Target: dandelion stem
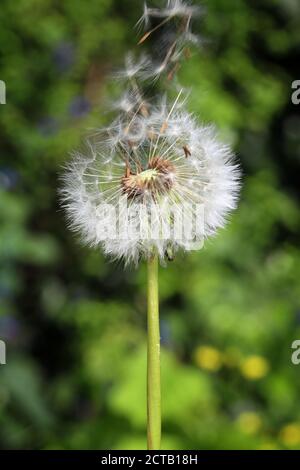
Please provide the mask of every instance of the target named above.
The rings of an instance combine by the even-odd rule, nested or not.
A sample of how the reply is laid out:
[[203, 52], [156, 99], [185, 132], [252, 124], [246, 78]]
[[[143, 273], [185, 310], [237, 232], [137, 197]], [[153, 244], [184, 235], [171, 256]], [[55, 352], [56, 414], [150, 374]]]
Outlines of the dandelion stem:
[[161, 402], [160, 379], [160, 343], [159, 320], [158, 284], [158, 256], [155, 254], [148, 262], [148, 284], [147, 288], [148, 292], [148, 338], [147, 391], [147, 432], [148, 450], [159, 450], [161, 438]]

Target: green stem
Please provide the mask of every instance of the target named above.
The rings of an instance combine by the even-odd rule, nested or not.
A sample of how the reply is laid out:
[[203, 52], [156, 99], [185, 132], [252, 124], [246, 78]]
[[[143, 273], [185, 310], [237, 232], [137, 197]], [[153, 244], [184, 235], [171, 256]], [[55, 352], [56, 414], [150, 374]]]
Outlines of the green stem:
[[148, 296], [148, 348], [147, 357], [148, 361], [147, 366], [147, 415], [148, 419], [147, 426], [147, 432], [148, 450], [159, 450], [161, 438], [161, 402], [160, 379], [160, 343], [159, 320], [158, 282], [158, 258], [155, 254], [148, 262], [148, 282], [147, 286]]

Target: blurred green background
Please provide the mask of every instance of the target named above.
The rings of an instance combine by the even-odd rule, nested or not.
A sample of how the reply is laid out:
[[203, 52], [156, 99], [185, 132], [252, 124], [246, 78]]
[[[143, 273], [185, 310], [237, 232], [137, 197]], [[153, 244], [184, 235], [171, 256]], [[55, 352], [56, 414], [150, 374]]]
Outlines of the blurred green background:
[[[133, 27], [143, 8], [140, 0], [2, 0], [0, 15], [1, 79], [7, 83], [7, 104], [0, 106], [1, 143], [0, 186], [0, 338], [7, 344], [7, 365], [0, 365], [0, 446], [5, 449], [145, 449], [146, 320], [145, 269], [126, 269], [103, 258], [100, 252], [83, 247], [68, 230], [57, 197], [58, 177], [70, 151], [78, 146], [88, 130], [104, 124], [111, 79], [108, 74], [137, 42], [137, 34]], [[243, 171], [243, 186], [240, 203], [227, 226], [199, 252], [181, 256], [160, 271], [162, 353], [163, 449], [267, 449], [300, 448], [300, 368], [291, 363], [291, 342], [300, 338], [300, 273], [299, 216], [300, 108], [291, 103], [291, 82], [299, 78], [300, 6], [299, 0], [206, 0], [206, 18], [200, 24], [203, 46], [180, 71], [180, 81], [192, 89], [189, 108], [205, 122], [216, 122], [224, 138], [231, 142], [241, 160]]]

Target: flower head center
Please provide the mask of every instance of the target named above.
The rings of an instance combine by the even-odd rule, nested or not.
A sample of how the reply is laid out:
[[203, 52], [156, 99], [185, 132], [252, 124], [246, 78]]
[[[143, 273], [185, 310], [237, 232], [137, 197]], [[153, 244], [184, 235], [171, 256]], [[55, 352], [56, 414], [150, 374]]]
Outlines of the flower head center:
[[146, 183], [154, 179], [158, 176], [158, 173], [156, 169], [153, 169], [149, 168], [136, 175], [141, 181], [142, 182]]
[[136, 173], [132, 173], [128, 164], [126, 167], [126, 172], [121, 181], [123, 191], [127, 196], [132, 198], [142, 196], [149, 195], [153, 198], [170, 190], [173, 184], [175, 172], [174, 166], [170, 161], [162, 159], [161, 157], [154, 157], [149, 160], [147, 167]]

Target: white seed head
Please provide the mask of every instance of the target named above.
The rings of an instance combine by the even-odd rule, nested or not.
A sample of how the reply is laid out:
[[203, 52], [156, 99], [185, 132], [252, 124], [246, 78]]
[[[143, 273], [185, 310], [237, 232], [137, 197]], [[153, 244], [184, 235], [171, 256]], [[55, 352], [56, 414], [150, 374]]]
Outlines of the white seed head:
[[[80, 233], [84, 242], [93, 246], [101, 246], [105, 254], [136, 263], [143, 257], [147, 258], [157, 251], [163, 260], [168, 249], [174, 253], [180, 249], [189, 251], [193, 243], [214, 234], [218, 228], [224, 226], [227, 214], [235, 207], [239, 185], [239, 170], [234, 161], [229, 147], [218, 140], [214, 128], [205, 126], [198, 126], [193, 116], [174, 105], [170, 108], [164, 104], [159, 107], [149, 107], [147, 115], [136, 114], [130, 119], [120, 119], [114, 141], [109, 138], [97, 141], [89, 140], [86, 154], [74, 153], [72, 161], [64, 173], [64, 184], [61, 192], [71, 227]], [[120, 238], [111, 233], [110, 236], [104, 236], [103, 227], [113, 227], [123, 221], [124, 215], [118, 208], [134, 206], [137, 213], [130, 213], [132, 227], [139, 227], [138, 233]], [[192, 225], [192, 231], [188, 235], [175, 233], [174, 226], [176, 217], [181, 209], [189, 205], [189, 211], [185, 215], [185, 223]], [[198, 226], [193, 226], [193, 219], [197, 205], [203, 207], [203, 219]], [[145, 236], [149, 231], [149, 213], [160, 232], [154, 237]], [[112, 130], [106, 129], [105, 133], [116, 133], [116, 125], [113, 123]], [[112, 212], [105, 210], [110, 206], [116, 209]], [[170, 206], [176, 211], [170, 216]]]
[[186, 99], [181, 87], [174, 102], [170, 105], [166, 95], [158, 96], [155, 105], [147, 98], [150, 78], [154, 82], [162, 75], [166, 75], [169, 85], [178, 85], [173, 79], [182, 57], [187, 52], [186, 43], [197, 43], [198, 39], [190, 30], [192, 16], [199, 14], [200, 9], [180, 0], [167, 0], [165, 8], [149, 8], [146, 4], [139, 25], [145, 24], [146, 32], [138, 43], [142, 44], [154, 33], [161, 33], [158, 48], [152, 48], [150, 55], [143, 55], [136, 60], [132, 54], [128, 54], [125, 61], [125, 69], [116, 76], [126, 81], [125, 92], [113, 105], [118, 114], [110, 125], [95, 132], [87, 141], [84, 152], [75, 152], [63, 176], [63, 184], [60, 192], [71, 228], [80, 234], [83, 241], [92, 246], [100, 246], [106, 255], [137, 264], [141, 258], [148, 258], [156, 251], [162, 260], [181, 249], [187, 251], [201, 247], [204, 240], [225, 225], [227, 215], [235, 208], [239, 189], [240, 172], [229, 146], [220, 142], [212, 126], [199, 125], [194, 117], [185, 110]]

